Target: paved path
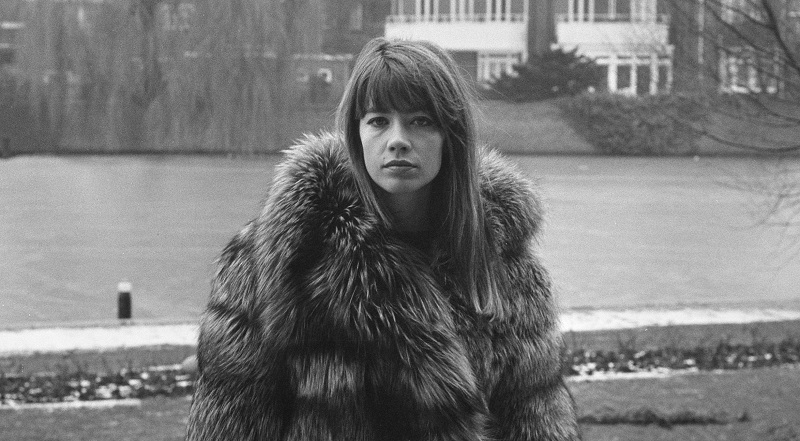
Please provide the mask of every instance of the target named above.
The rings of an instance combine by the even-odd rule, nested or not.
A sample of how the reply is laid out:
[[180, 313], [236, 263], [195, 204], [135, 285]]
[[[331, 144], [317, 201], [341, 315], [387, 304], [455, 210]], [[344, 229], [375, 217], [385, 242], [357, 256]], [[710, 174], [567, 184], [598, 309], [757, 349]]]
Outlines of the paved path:
[[[149, 324], [134, 323], [130, 324], [81, 325], [38, 328], [0, 330], [0, 355], [22, 354], [36, 352], [60, 352], [74, 350], [99, 350], [130, 347], [170, 345], [183, 345], [194, 346], [197, 340], [198, 326], [192, 323]], [[800, 310], [687, 308], [681, 309], [648, 310], [644, 309], [628, 310], [577, 310], [565, 311], [561, 318], [563, 330], [580, 332], [657, 326], [765, 322], [770, 321], [800, 320]]]

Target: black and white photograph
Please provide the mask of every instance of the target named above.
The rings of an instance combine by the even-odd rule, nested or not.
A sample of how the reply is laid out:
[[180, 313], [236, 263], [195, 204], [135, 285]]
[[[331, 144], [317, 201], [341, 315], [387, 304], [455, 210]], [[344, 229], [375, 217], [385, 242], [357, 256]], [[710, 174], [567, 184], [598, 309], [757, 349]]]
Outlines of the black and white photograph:
[[0, 441], [800, 441], [800, 0], [0, 0]]

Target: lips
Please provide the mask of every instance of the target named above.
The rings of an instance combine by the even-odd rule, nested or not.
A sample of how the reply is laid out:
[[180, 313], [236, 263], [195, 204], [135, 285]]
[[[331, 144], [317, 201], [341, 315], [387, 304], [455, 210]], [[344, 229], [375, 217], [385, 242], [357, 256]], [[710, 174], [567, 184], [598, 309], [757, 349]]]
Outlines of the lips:
[[409, 168], [416, 167], [414, 164], [408, 161], [404, 160], [392, 160], [383, 165], [383, 168], [395, 168], [393, 167], [402, 168]]

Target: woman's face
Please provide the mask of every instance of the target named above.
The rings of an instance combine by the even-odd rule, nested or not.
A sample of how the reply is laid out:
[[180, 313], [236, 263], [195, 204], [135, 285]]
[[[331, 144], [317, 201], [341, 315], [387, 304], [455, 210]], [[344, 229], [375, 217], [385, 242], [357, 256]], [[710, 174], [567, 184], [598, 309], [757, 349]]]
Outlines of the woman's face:
[[359, 133], [362, 145], [365, 164], [368, 174], [379, 187], [391, 195], [398, 196], [416, 196], [428, 191], [441, 166], [444, 137], [442, 130], [428, 113], [423, 111], [405, 112], [390, 111], [386, 112], [370, 111], [361, 118], [359, 125]]

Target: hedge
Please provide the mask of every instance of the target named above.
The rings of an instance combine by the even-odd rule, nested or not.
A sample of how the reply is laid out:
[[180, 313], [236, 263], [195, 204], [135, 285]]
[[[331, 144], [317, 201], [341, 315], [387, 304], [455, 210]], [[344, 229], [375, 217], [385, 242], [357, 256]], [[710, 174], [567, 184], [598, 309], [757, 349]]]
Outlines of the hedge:
[[705, 115], [702, 108], [687, 98], [678, 95], [628, 96], [617, 94], [595, 93], [586, 93], [580, 95], [559, 100], [559, 105], [564, 115], [575, 130], [596, 148], [599, 153], [618, 155], [692, 155], [697, 153], [700, 134], [692, 125], [705, 121]]

